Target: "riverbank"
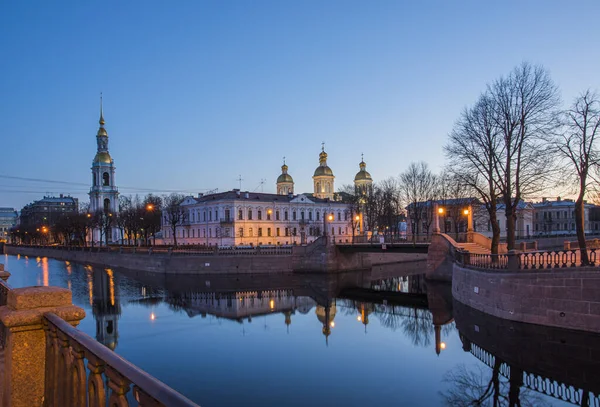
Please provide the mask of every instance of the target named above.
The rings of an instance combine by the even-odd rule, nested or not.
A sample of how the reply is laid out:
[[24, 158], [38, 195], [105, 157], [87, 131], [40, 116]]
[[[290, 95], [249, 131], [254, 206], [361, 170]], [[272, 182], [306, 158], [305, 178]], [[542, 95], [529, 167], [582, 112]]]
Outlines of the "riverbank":
[[565, 269], [548, 269], [509, 271], [497, 270], [481, 271], [463, 267], [455, 262], [452, 274], [452, 292], [455, 299], [464, 304], [493, 316], [513, 321], [600, 333], [600, 273], [597, 267], [584, 267]]
[[162, 253], [150, 255], [147, 251], [135, 253], [123, 253], [116, 251], [69, 250], [53, 247], [32, 247], [5, 245], [4, 252], [8, 254], [38, 257], [48, 257], [68, 261], [111, 268], [122, 268], [149, 272], [169, 274], [270, 274], [300, 272], [322, 272], [326, 273], [368, 269], [375, 265], [396, 264], [424, 259], [425, 255], [417, 253], [339, 253], [334, 245], [315, 244], [308, 246], [294, 247], [291, 254], [218, 255], [183, 255]]

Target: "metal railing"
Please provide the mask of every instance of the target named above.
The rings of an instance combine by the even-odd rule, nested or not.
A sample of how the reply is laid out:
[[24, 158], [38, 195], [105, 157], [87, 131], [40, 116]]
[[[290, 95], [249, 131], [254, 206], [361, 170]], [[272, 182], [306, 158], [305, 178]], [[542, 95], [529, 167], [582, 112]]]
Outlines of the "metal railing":
[[44, 407], [106, 406], [107, 400], [110, 406], [128, 407], [131, 390], [137, 406], [151, 406], [186, 407], [198, 405], [118, 355], [86, 334], [76, 329], [55, 314], [46, 313], [43, 320], [46, 337], [46, 362]]

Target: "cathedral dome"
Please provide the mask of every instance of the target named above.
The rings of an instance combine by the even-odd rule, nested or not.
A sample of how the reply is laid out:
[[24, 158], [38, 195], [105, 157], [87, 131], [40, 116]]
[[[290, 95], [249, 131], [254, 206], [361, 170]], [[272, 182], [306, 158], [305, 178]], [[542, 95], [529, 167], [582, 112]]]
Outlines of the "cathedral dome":
[[277, 179], [277, 183], [293, 183], [293, 178], [288, 174], [281, 174]]
[[98, 152], [95, 157], [93, 162], [96, 163], [106, 163], [110, 164], [112, 161], [112, 159], [109, 153], [107, 152]]
[[321, 176], [325, 175], [328, 176], [333, 176], [333, 173], [330, 167], [326, 166], [318, 166], [314, 173], [314, 176]]
[[97, 134], [99, 136], [108, 136], [106, 129], [102, 127], [100, 127]]

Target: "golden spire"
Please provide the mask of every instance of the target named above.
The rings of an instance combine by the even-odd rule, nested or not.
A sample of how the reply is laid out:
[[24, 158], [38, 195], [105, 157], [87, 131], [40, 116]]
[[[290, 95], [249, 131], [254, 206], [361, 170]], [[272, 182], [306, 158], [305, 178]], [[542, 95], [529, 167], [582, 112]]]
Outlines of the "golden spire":
[[103, 104], [102, 97], [102, 93], [101, 91], [100, 104], [100, 116], [99, 123], [102, 127], [105, 123], [103, 116]]
[[283, 158], [283, 163], [282, 168], [281, 166], [282, 172], [283, 174], [287, 174], [288, 166], [286, 165], [285, 156]]
[[361, 153], [361, 163], [360, 161], [359, 166], [361, 171], [365, 171], [366, 169], [366, 163], [364, 161], [364, 155], [365, 154]]

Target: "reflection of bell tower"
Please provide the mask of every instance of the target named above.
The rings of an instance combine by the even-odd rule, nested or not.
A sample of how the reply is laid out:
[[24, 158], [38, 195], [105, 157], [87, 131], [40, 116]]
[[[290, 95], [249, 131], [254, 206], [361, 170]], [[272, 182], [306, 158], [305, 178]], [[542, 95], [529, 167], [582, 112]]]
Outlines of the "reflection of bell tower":
[[118, 320], [121, 313], [120, 302], [116, 290], [115, 278], [111, 269], [102, 270], [96, 269], [93, 274], [93, 314], [96, 321], [96, 340], [113, 350], [115, 350], [118, 340]]
[[291, 323], [291, 319], [292, 311], [288, 311], [284, 312], [285, 318], [285, 322], [287, 331], [289, 334], [289, 326]]

